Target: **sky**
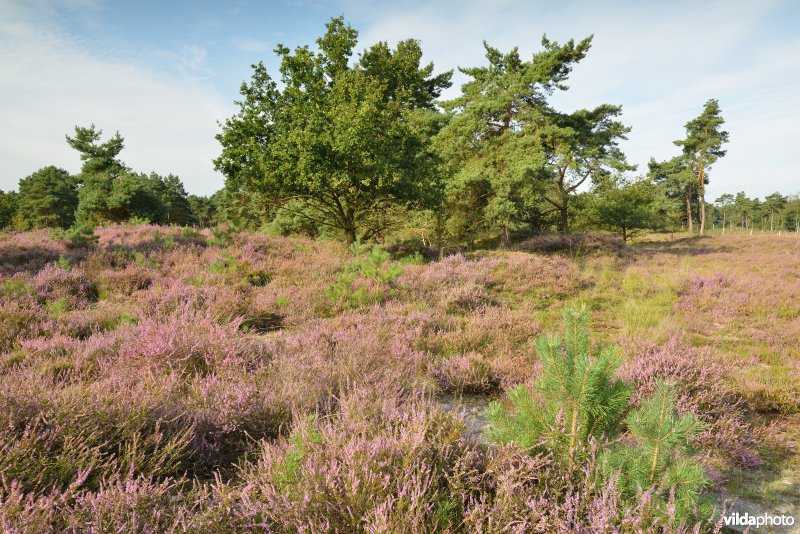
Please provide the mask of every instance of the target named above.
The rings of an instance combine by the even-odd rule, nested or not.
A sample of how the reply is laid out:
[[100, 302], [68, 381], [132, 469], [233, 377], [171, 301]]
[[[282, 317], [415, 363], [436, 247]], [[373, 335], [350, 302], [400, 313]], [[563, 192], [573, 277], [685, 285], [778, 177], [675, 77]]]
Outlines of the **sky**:
[[[0, 190], [16, 189], [18, 180], [49, 164], [77, 173], [82, 162], [64, 140], [79, 125], [95, 124], [108, 137], [118, 130], [126, 141], [120, 158], [135, 171], [179, 175], [190, 193], [208, 195], [223, 186], [224, 178], [214, 171], [212, 161], [219, 153], [218, 122], [235, 113], [240, 84], [251, 76], [251, 64], [263, 60], [270, 73], [277, 74], [274, 46], [313, 45], [329, 18], [341, 15], [359, 32], [359, 47], [411, 38], [420, 40], [426, 61], [433, 61], [437, 72], [485, 64], [483, 41], [506, 52], [517, 45], [524, 58], [539, 50], [542, 35], [559, 42], [594, 35], [592, 49], [571, 74], [568, 91], [554, 95], [551, 102], [563, 112], [608, 103], [623, 106], [622, 121], [633, 129], [621, 147], [643, 174], [650, 158], [669, 159], [680, 150], [671, 142], [684, 136], [684, 123], [699, 114], [708, 98], [718, 98], [730, 137], [727, 154], [711, 169], [707, 198], [740, 191], [759, 198], [778, 190], [785, 194], [800, 193], [800, 178], [794, 158], [800, 139], [800, 3], [795, 0], [550, 1], [510, 0], [448, 2], [439, 0], [371, 2], [362, 0], [232, 1], [0, 0]], [[466, 78], [456, 71], [454, 85], [442, 97], [455, 98]]]

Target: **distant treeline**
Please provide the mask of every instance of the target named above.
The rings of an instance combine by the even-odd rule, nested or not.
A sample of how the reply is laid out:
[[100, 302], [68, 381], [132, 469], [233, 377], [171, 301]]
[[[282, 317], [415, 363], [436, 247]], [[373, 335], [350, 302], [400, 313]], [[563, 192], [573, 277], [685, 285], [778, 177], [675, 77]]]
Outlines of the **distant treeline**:
[[179, 177], [135, 172], [118, 159], [124, 143], [119, 133], [104, 142], [95, 126], [77, 128], [67, 142], [79, 152], [84, 165], [77, 176], [50, 165], [20, 180], [18, 192], [0, 193], [0, 227], [22, 230], [45, 227], [91, 227], [102, 224], [132, 221], [205, 227], [225, 223], [248, 229], [266, 229], [274, 233], [343, 238], [348, 241], [417, 240], [429, 245], [456, 244], [472, 245], [479, 239], [507, 245], [513, 233], [605, 229], [627, 238], [643, 230], [705, 232], [706, 228], [718, 227], [766, 230], [800, 230], [800, 199], [775, 193], [761, 200], [749, 198], [743, 193], [724, 195], [712, 203], [704, 197], [712, 165], [724, 155], [728, 137], [718, 100], [708, 99], [699, 115], [685, 123], [686, 136], [674, 142], [681, 151], [663, 163], [652, 159], [645, 174], [637, 176], [618, 145], [631, 129], [620, 122], [622, 107], [609, 104], [565, 113], [550, 106], [550, 95], [564, 89], [572, 68], [588, 54], [592, 38], [560, 44], [543, 37], [541, 50], [525, 61], [515, 47], [506, 53], [485, 44], [485, 66], [461, 69], [470, 79], [455, 100], [439, 101], [440, 92], [451, 85], [452, 71], [434, 75], [434, 64], [422, 65], [420, 43], [409, 38], [392, 48], [382, 41], [353, 58], [358, 33], [339, 17], [329, 22], [316, 50], [278, 46], [280, 85], [273, 80], [262, 63], [255, 65], [251, 81], [242, 84], [237, 113], [223, 123], [217, 138], [223, 148], [214, 165], [225, 177], [225, 187], [209, 198], [187, 194]]

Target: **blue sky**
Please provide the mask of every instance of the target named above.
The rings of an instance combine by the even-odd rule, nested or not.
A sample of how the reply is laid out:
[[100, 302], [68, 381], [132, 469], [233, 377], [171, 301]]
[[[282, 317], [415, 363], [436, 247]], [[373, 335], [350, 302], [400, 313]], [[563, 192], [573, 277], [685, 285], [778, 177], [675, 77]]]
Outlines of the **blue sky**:
[[[623, 105], [623, 121], [634, 128], [622, 148], [643, 171], [651, 155], [661, 160], [678, 153], [671, 141], [682, 136], [684, 123], [699, 113], [707, 98], [719, 98], [731, 137], [727, 156], [712, 169], [709, 197], [742, 190], [759, 197], [777, 191], [800, 194], [800, 178], [794, 158], [800, 138], [800, 4], [790, 0], [728, 1], [551, 2], [503, 0], [490, 2], [464, 1], [455, 8], [451, 2], [390, 2], [342, 1], [258, 2], [54, 0], [0, 0], [0, 190], [15, 189], [18, 179], [50, 163], [76, 173], [80, 167], [79, 157], [63, 140], [75, 125], [94, 123], [108, 135], [118, 130], [127, 141], [120, 158], [135, 170], [179, 174], [191, 193], [210, 194], [224, 184], [210, 162], [218, 153], [217, 122], [232, 114], [240, 83], [249, 77], [250, 64], [263, 59], [271, 73], [277, 70], [272, 50], [278, 42], [291, 47], [312, 43], [330, 17], [342, 14], [359, 31], [362, 45], [411, 37], [421, 40], [426, 59], [434, 62], [438, 71], [483, 63], [482, 39], [503, 50], [517, 45], [525, 56], [537, 51], [542, 34], [560, 41], [594, 34], [593, 48], [572, 74], [569, 91], [553, 98], [554, 105], [566, 111], [605, 102]], [[464, 77], [455, 76], [456, 84], [445, 96], [455, 96]]]

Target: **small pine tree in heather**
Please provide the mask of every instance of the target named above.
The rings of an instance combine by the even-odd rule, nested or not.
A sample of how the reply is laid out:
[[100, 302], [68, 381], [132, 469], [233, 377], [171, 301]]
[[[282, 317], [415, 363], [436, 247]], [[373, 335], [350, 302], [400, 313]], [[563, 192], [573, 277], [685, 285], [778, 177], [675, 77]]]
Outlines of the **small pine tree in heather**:
[[488, 437], [494, 441], [504, 443], [512, 442], [532, 452], [551, 452], [566, 460], [569, 471], [575, 467], [590, 440], [602, 440], [616, 434], [628, 404], [630, 388], [614, 376], [621, 361], [615, 348], [604, 348], [595, 356], [589, 355], [588, 312], [583, 306], [580, 310], [568, 309], [564, 312], [565, 329], [563, 338], [558, 336], [543, 336], [537, 339], [536, 347], [542, 366], [542, 375], [533, 387], [521, 385], [510, 391], [506, 403], [493, 402], [487, 412], [489, 422]]
[[[536, 340], [537, 351], [542, 364], [542, 375], [531, 387], [519, 386], [508, 393], [507, 401], [491, 403], [487, 413], [489, 424], [487, 433], [490, 440], [502, 443], [514, 443], [532, 453], [551, 453], [571, 473], [588, 465], [585, 461], [592, 444], [601, 448], [598, 483], [614, 479], [623, 501], [632, 505], [645, 498], [649, 499], [654, 511], [677, 526], [710, 517], [711, 507], [701, 496], [708, 483], [703, 467], [689, 456], [689, 443], [702, 429], [702, 425], [693, 414], [680, 415], [675, 411], [676, 389], [660, 382], [654, 395], [625, 417], [631, 390], [629, 386], [614, 377], [620, 362], [614, 348], [601, 349], [596, 356], [589, 355], [588, 312], [583, 308], [564, 310], [565, 337], [543, 336]], [[629, 433], [624, 439], [614, 439], [625, 430]]]
[[703, 431], [703, 424], [692, 414], [679, 415], [675, 409], [677, 394], [674, 385], [661, 382], [652, 397], [643, 401], [639, 408], [630, 413], [625, 420], [628, 430], [636, 441], [634, 445], [618, 444], [605, 451], [600, 461], [606, 474], [618, 473], [618, 486], [624, 498], [635, 499], [643, 489], [656, 487], [653, 497], [659, 507], [675, 509], [671, 514], [677, 522], [688, 521], [694, 516], [708, 516], [710, 505], [702, 501], [702, 494], [709, 481], [701, 464], [688, 456], [691, 440]]

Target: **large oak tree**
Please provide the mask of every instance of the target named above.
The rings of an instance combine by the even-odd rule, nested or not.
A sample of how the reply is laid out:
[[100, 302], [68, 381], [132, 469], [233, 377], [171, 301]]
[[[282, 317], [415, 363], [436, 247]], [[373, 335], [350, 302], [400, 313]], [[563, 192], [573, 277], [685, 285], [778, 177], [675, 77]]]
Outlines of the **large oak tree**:
[[433, 64], [421, 65], [422, 50], [416, 40], [401, 41], [393, 50], [385, 43], [375, 44], [353, 58], [358, 33], [340, 18], [328, 22], [326, 34], [317, 40], [318, 50], [303, 46], [292, 51], [280, 44], [275, 51], [281, 57], [280, 84], [271, 78], [262, 62], [255, 66], [251, 81], [242, 85], [238, 113], [224, 122], [217, 137], [223, 149], [214, 166], [225, 175], [228, 189], [255, 192], [286, 210], [296, 210], [298, 215], [341, 231], [349, 242], [372, 238], [384, 230], [390, 222], [389, 213], [399, 207], [422, 207], [436, 202], [440, 189], [432, 156], [428, 148], [435, 99], [449, 83], [451, 72], [433, 76]]

